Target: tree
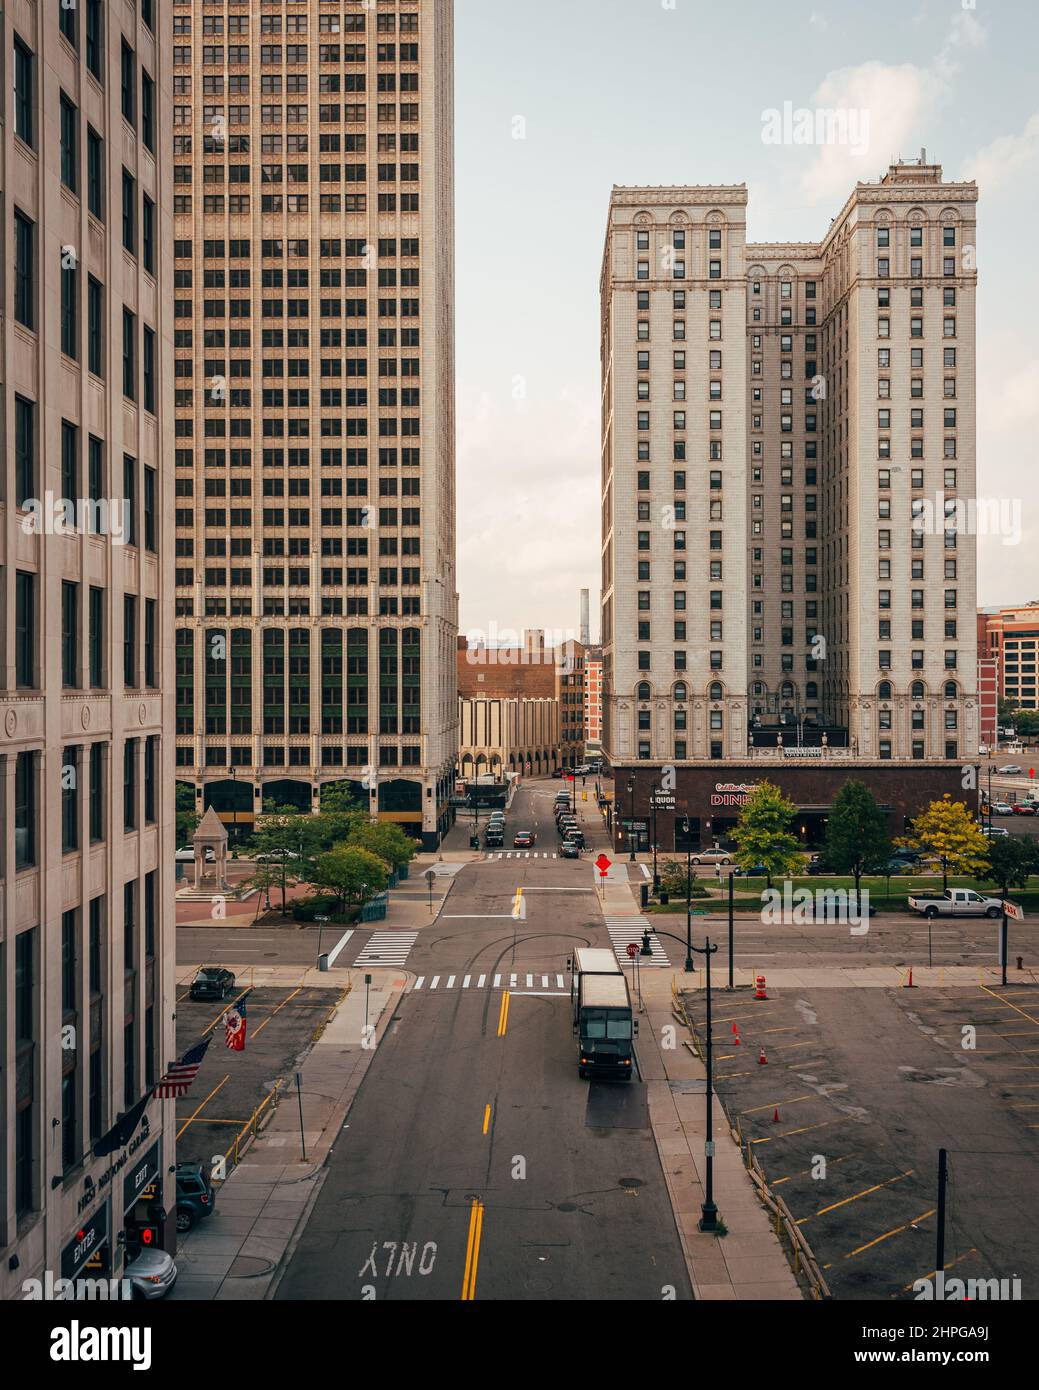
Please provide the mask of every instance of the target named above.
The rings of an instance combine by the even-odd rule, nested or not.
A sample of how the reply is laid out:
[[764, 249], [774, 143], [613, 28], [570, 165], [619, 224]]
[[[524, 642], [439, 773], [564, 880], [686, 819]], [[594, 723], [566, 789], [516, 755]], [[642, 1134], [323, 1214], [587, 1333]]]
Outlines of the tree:
[[890, 859], [891, 846], [886, 817], [869, 788], [860, 781], [850, 779], [844, 783], [834, 800], [826, 827], [825, 858], [827, 866], [839, 873], [853, 872], [857, 898], [863, 871], [880, 867]]
[[760, 783], [749, 796], [742, 809], [733, 836], [738, 846], [736, 861], [743, 870], [751, 870], [760, 864], [765, 867], [769, 888], [774, 876], [792, 874], [803, 865], [797, 838], [788, 829], [797, 812], [797, 807], [783, 795], [780, 789], [766, 780]]
[[396, 870], [406, 867], [418, 851], [418, 844], [396, 825], [386, 822], [375, 822], [364, 820], [355, 823], [346, 843], [366, 849], [375, 854]]
[[1015, 837], [993, 839], [988, 850], [990, 864], [984, 878], [1000, 887], [1004, 898], [1008, 897], [1011, 888], [1026, 889], [1029, 875], [1039, 872], [1039, 847], [1034, 840]]
[[943, 889], [947, 889], [949, 874], [976, 876], [983, 874], [989, 868], [991, 845], [974, 821], [966, 804], [960, 801], [953, 801], [948, 793], [941, 799], [931, 803], [914, 821], [905, 841], [907, 846], [941, 862], [943, 878]]
[[709, 895], [707, 890], [694, 875], [687, 876], [687, 864], [675, 859], [661, 860], [659, 868], [662, 891], [667, 892], [670, 897], [676, 899], [686, 897], [688, 884], [691, 890], [690, 894], [691, 898], [705, 898]]
[[175, 786], [175, 815], [177, 848], [189, 846], [200, 819], [196, 811], [196, 796], [194, 787], [187, 783], [177, 782]]
[[287, 908], [287, 887], [308, 878], [313, 859], [316, 833], [315, 818], [300, 812], [295, 806], [270, 806], [257, 821], [253, 840], [254, 858], [268, 861], [257, 868], [275, 867], [281, 889], [283, 914]]
[[315, 887], [325, 890], [337, 900], [341, 912], [352, 905], [362, 905], [373, 895], [384, 890], [389, 880], [390, 868], [387, 862], [364, 847], [341, 845], [317, 857], [311, 878]]

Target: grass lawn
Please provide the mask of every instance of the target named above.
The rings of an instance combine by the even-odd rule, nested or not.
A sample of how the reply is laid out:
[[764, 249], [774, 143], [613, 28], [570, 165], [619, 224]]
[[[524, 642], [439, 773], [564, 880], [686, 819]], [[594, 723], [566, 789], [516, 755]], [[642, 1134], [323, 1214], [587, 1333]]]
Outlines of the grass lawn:
[[[941, 875], [909, 876], [898, 875], [891, 878], [888, 894], [888, 880], [881, 876], [863, 876], [860, 887], [869, 892], [871, 904], [878, 910], [907, 911], [907, 896], [942, 891]], [[768, 885], [764, 878], [740, 878], [735, 881], [734, 907], [737, 912], [759, 912], [761, 908], [761, 895]], [[791, 879], [793, 888], [854, 890], [854, 878], [850, 876], [805, 876]], [[723, 885], [722, 892], [713, 880], [709, 888], [710, 897], [693, 900], [693, 911], [716, 913], [727, 909], [727, 888]], [[1012, 890], [1011, 897], [1027, 910], [1039, 910], [1039, 878], [1031, 877], [1027, 890]], [[948, 886], [969, 888], [988, 896], [999, 896], [999, 890], [992, 885], [973, 878], [950, 876]], [[685, 913], [686, 905], [684, 895], [665, 906], [651, 902], [648, 911], [663, 913]], [[776, 880], [772, 887], [783, 893], [783, 880]]]

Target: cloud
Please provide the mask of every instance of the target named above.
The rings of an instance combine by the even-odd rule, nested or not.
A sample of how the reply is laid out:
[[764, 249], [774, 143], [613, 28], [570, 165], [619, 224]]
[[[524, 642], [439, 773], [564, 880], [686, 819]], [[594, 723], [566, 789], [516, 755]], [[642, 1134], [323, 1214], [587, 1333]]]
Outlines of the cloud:
[[964, 174], [965, 179], [975, 179], [986, 195], [1014, 180], [1030, 174], [1039, 154], [1039, 113], [1035, 113], [1028, 121], [1020, 134], [999, 137], [979, 151], [968, 164]]
[[943, 104], [949, 100], [966, 55], [984, 45], [986, 33], [973, 14], [965, 10], [956, 16], [934, 60], [928, 65], [911, 64], [891, 65], [873, 61], [827, 73], [813, 97], [816, 109], [861, 113], [857, 129], [868, 133], [868, 138], [842, 143], [823, 144], [801, 180], [802, 189], [811, 200], [833, 204], [842, 201], [854, 183], [880, 174], [887, 163], [926, 140], [928, 131]]

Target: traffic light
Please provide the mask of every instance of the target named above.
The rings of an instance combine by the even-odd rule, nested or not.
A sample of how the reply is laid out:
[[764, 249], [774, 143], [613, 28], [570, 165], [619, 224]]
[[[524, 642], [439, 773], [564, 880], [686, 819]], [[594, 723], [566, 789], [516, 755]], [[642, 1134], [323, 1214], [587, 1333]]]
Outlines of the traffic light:
[[640, 954], [643, 956], [650, 956], [652, 952], [650, 941], [650, 934], [648, 929], [643, 931], [642, 938], [642, 946]]

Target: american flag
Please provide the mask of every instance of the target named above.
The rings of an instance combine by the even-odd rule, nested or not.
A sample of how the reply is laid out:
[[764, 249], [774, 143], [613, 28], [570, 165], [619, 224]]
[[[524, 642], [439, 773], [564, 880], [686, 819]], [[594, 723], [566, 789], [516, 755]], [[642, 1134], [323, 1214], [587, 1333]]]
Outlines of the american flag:
[[247, 1013], [245, 995], [224, 1015], [225, 1035], [225, 1041], [228, 1049], [238, 1051], [244, 1051], [245, 1047], [247, 1027]]
[[211, 1037], [207, 1037], [192, 1048], [177, 1061], [171, 1065], [153, 1089], [152, 1094], [155, 1098], [174, 1098], [184, 1095], [191, 1086], [196, 1077], [211, 1041]]

